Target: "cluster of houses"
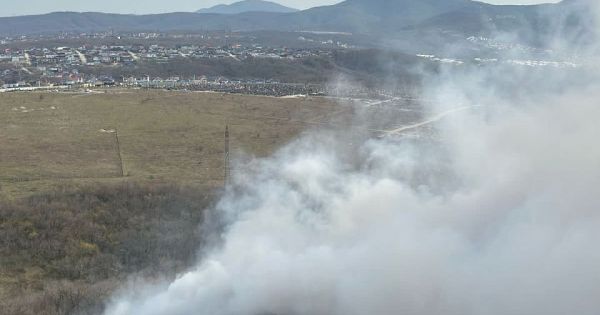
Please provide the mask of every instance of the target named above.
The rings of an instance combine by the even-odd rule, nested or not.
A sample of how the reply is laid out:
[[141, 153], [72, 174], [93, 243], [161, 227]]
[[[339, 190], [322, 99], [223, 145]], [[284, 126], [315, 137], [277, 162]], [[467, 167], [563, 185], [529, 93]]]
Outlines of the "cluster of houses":
[[[236, 80], [224, 77], [148, 77], [135, 70], [149, 64], [158, 64], [186, 60], [226, 59], [236, 61], [261, 58], [290, 60], [331, 56], [333, 48], [348, 48], [345, 44], [331, 40], [315, 40], [309, 33], [295, 38], [304, 48], [272, 47], [267, 44], [261, 44], [250, 34], [187, 34], [139, 33], [116, 34], [112, 32], [94, 33], [43, 35], [28, 35], [0, 38], [0, 88], [3, 91], [45, 89], [57, 87], [68, 89], [106, 87], [167, 88], [198, 90], [212, 90], [216, 91], [274, 95], [315, 94], [324, 94], [324, 88], [299, 84], [285, 84], [268, 80], [256, 80], [252, 79]], [[138, 77], [102, 75], [99, 73], [140, 73]], [[105, 70], [124, 68], [122, 72]], [[174, 44], [188, 42], [197, 44]]]
[[275, 96], [296, 95], [324, 95], [325, 91], [325, 87], [317, 84], [298, 84], [282, 83], [272, 80], [256, 80], [252, 79], [240, 80], [234, 80], [223, 77], [208, 77], [204, 76], [188, 78], [174, 77], [163, 78], [157, 77], [123, 77], [116, 79], [109, 76], [79, 75], [77, 78], [70, 81], [60, 82], [46, 82], [42, 84], [39, 82], [28, 82], [24, 81], [8, 84], [4, 84], [0, 85], [0, 92], [15, 91], [24, 91], [58, 89], [62, 90], [69, 89], [73, 90], [95, 88], [109, 88], [113, 87], [128, 88], [161, 89], [167, 89], [197, 91], [210, 91], [228, 93], [234, 93]]
[[17, 85], [34, 82], [34, 84], [63, 84], [68, 85], [79, 84], [94, 85], [107, 84], [114, 81], [94, 76], [94, 69], [102, 66], [111, 67], [134, 67], [138, 64], [149, 63], [166, 63], [180, 59], [229, 59], [241, 61], [251, 58], [282, 58], [293, 59], [328, 55], [331, 51], [315, 49], [292, 49], [283, 47], [275, 48], [256, 45], [248, 47], [236, 44], [223, 47], [218, 47], [187, 45], [179, 45], [170, 47], [154, 44], [148, 45], [103, 45], [93, 46], [83, 45], [79, 47], [39, 47], [24, 49], [15, 49], [7, 48], [0, 51], [0, 84]]
[[216, 92], [274, 96], [278, 97], [285, 96], [322, 96], [349, 97], [369, 99], [384, 98], [391, 98], [401, 95], [407, 95], [406, 91], [400, 90], [375, 89], [362, 86], [342, 85], [285, 83], [274, 80], [248, 79], [241, 80], [237, 79], [230, 79], [220, 76], [211, 77], [203, 76], [186, 78], [180, 77], [171, 77], [165, 78], [144, 76], [140, 77], [125, 77], [115, 78], [107, 76], [84, 75], [78, 74], [73, 76], [73, 80], [64, 82], [46, 82], [42, 84], [38, 82], [21, 82], [0, 85], [0, 92], [44, 90], [75, 90], [99, 88], [123, 88], [180, 90], [193, 91], [209, 91]]
[[322, 56], [331, 54], [330, 50], [309, 48], [303, 49], [295, 49], [283, 47], [264, 47], [260, 45], [244, 46], [237, 44], [219, 47], [191, 45], [179, 45], [171, 47], [155, 44], [148, 45], [104, 45], [94, 46], [84, 45], [77, 47], [41, 47], [25, 49], [12, 49], [8, 48], [0, 51], [0, 64], [12, 64], [45, 69], [78, 66], [117, 65], [128, 66], [140, 61], [159, 62], [167, 62], [174, 59], [183, 58], [231, 58], [241, 60], [252, 58], [279, 58], [296, 59], [314, 56]]

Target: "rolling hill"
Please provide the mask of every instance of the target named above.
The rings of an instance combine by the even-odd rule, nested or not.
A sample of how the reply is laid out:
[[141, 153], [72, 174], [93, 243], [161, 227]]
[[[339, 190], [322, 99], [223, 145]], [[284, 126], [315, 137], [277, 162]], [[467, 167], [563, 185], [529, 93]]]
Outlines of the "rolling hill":
[[274, 2], [259, 0], [244, 0], [228, 5], [223, 4], [203, 9], [197, 11], [197, 13], [201, 13], [228, 14], [237, 14], [249, 12], [266, 12], [285, 13], [289, 13], [299, 11], [296, 9], [290, 8], [279, 4]]
[[533, 42], [548, 35], [564, 33], [581, 37], [594, 28], [594, 24], [585, 16], [591, 1], [585, 0], [566, 0], [557, 4], [511, 6], [507, 5], [494, 5], [468, 0], [348, 0], [335, 5], [318, 7], [302, 11], [288, 13], [266, 12], [247, 12], [238, 14], [192, 13], [173, 13], [149, 15], [123, 15], [115, 14], [62, 12], [43, 15], [0, 18], [0, 34], [31, 34], [65, 32], [86, 32], [111, 30], [120, 31], [163, 31], [236, 30], [250, 31], [261, 30], [296, 31], [329, 31], [368, 34], [375, 38], [404, 36], [417, 33], [448, 33], [472, 36], [484, 36], [505, 32], [516, 33], [523, 39]]

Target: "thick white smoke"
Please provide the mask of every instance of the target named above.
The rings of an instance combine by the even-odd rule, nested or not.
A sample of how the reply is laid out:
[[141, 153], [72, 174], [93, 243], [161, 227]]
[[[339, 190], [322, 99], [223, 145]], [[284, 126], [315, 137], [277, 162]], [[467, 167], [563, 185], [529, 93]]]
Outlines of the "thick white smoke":
[[240, 187], [222, 200], [218, 208], [236, 218], [225, 233], [223, 246], [211, 253], [193, 270], [182, 275], [168, 286], [137, 297], [127, 296], [116, 299], [106, 314], [210, 314], [219, 315], [248, 314], [315, 315], [338, 314], [598, 314], [600, 307], [600, 253], [595, 242], [600, 241], [600, 129], [597, 85], [591, 84], [554, 93], [548, 90], [524, 98], [500, 100], [492, 89], [475, 93], [483, 85], [471, 84], [468, 93], [452, 88], [438, 93], [444, 104], [478, 105], [482, 107], [448, 116], [437, 124], [441, 138], [439, 143], [390, 140], [368, 140], [357, 152], [359, 162], [353, 162], [331, 149], [337, 145], [335, 138], [311, 136], [292, 144], [272, 158], [261, 162], [257, 172], [240, 179]]
[[566, 314], [595, 315], [600, 313], [600, 232], [600, 88], [598, 77], [575, 70], [543, 72], [517, 71], [493, 72], [483, 69], [452, 78], [445, 77], [425, 92], [432, 101], [431, 115], [460, 107], [473, 107], [469, 110], [458, 111], [435, 122], [436, 140], [405, 140], [396, 137], [369, 139], [349, 154], [337, 135], [310, 134], [291, 144], [270, 159], [257, 162], [254, 173], [238, 175], [236, 185], [220, 202], [217, 210], [231, 222], [223, 235], [223, 244], [208, 254], [195, 268], [168, 285], [116, 297], [105, 314], [112, 315], [206, 314], [211, 315], [338, 315], [393, 314], [562, 315]]

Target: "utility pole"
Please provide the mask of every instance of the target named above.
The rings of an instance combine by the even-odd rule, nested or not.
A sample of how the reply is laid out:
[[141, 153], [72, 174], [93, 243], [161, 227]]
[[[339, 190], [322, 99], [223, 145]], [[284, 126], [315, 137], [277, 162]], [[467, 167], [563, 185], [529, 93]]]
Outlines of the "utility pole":
[[224, 142], [224, 182], [225, 186], [227, 186], [229, 181], [230, 173], [230, 141], [229, 137], [230, 137], [228, 126], [227, 124], [226, 127], [224, 137], [225, 137]]
[[124, 177], [125, 176], [124, 169], [123, 161], [120, 147], [120, 143], [118, 135], [118, 130], [116, 129], [115, 128], [114, 132], [116, 143], [117, 150], [120, 169], [121, 177]]

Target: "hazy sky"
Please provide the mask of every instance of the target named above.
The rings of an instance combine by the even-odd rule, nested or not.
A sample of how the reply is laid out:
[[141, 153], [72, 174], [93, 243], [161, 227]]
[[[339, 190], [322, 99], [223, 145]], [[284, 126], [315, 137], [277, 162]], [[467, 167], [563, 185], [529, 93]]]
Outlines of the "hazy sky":
[[[199, 9], [222, 3], [233, 3], [237, 0], [171, 0], [167, 1], [161, 0], [128, 1], [120, 0], [104, 0], [92, 1], [70, 0], [42, 0], [14, 1], [2, 0], [0, 7], [0, 16], [8, 16], [44, 13], [58, 11], [90, 11], [143, 14], [148, 13], [156, 13], [180, 11], [194, 11]], [[316, 6], [333, 4], [342, 0], [275, 0], [276, 2], [300, 9], [304, 9]], [[545, 2], [558, 2], [555, 0], [482, 0], [487, 2], [499, 4], [529, 4]]]

